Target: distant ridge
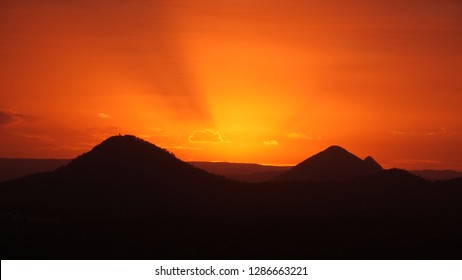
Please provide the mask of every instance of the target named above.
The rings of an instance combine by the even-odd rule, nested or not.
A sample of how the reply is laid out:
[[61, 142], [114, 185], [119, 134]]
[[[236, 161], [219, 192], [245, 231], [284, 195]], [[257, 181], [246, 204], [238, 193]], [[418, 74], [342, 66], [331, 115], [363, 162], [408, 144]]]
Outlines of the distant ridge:
[[[120, 136], [121, 135], [108, 138], [90, 151], [73, 160], [72, 169], [77, 169], [79, 165], [95, 168], [102, 165], [106, 167], [118, 165], [120, 167], [123, 165], [131, 169], [142, 169], [142, 162], [151, 162], [151, 167], [153, 167], [153, 158], [156, 162], [154, 169], [145, 170], [152, 175], [153, 171], [159, 171], [166, 166], [160, 163], [162, 158], [173, 163], [178, 166], [180, 160], [168, 151], [146, 141], [130, 135]], [[227, 177], [238, 181], [256, 183], [263, 182], [274, 179], [291, 168], [291, 166], [276, 166], [247, 163], [209, 162], [194, 161], [188, 163], [193, 166], [211, 173]], [[0, 158], [0, 182], [2, 182], [38, 173], [51, 172], [71, 162], [69, 159], [44, 159], [22, 158]], [[409, 170], [410, 173], [415, 174], [429, 180], [446, 180], [460, 178], [462, 177], [462, 172], [454, 170]], [[370, 155], [362, 161], [367, 165], [366, 169], [372, 172], [383, 169]], [[343, 148], [336, 146], [331, 146], [332, 150], [342, 151]], [[125, 145], [132, 148], [126, 149]], [[93, 161], [88, 164], [88, 160]]]
[[377, 173], [383, 169], [372, 157], [368, 156], [363, 160], [343, 148], [339, 146], [332, 146], [307, 159], [286, 172], [280, 175], [275, 178], [276, 181], [296, 181], [319, 182], [331, 182], [344, 181]]
[[451, 179], [460, 178], [462, 177], [462, 172], [453, 170], [410, 170], [409, 172], [420, 176], [428, 180], [447, 180]]
[[56, 169], [69, 163], [71, 161], [67, 159], [46, 159], [24, 158], [0, 158], [0, 182], [1, 182], [21, 177], [41, 172], [50, 172], [56, 170]]
[[238, 181], [255, 183], [267, 181], [288, 170], [292, 167], [290, 166], [278, 166], [264, 165], [248, 163], [240, 163], [218, 162], [203, 162], [195, 161], [189, 163], [198, 168], [208, 171], [208, 172], [224, 176]]

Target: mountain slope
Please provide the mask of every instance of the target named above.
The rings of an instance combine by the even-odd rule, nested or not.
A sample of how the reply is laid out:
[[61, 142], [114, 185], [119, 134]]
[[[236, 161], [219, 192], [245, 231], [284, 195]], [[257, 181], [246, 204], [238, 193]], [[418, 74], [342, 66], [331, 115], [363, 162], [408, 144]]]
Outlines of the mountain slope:
[[290, 166], [275, 166], [255, 164], [243, 163], [214, 162], [213, 162], [188, 162], [198, 168], [208, 171], [208, 172], [224, 176], [238, 181], [247, 182], [263, 182], [273, 178], [278, 175], [290, 169]]
[[[216, 189], [212, 185], [221, 185], [225, 186], [234, 184], [229, 180], [196, 168], [178, 159], [170, 153], [152, 144], [133, 136], [116, 136], [109, 138], [86, 153], [73, 160], [67, 165], [60, 168], [53, 172], [33, 175], [13, 180], [5, 183], [0, 190], [0, 198], [1, 206], [14, 212], [19, 209], [25, 213], [38, 213], [42, 215], [55, 217], [60, 215], [82, 219], [119, 218], [124, 216], [131, 217], [163, 209], [171, 214], [183, 212], [191, 213], [188, 209], [199, 201], [211, 205], [215, 201], [203, 199], [216, 194]], [[178, 201], [178, 206], [167, 211], [166, 203], [173, 200]]]
[[372, 157], [368, 157], [364, 160], [361, 159], [339, 146], [331, 146], [325, 150], [307, 159], [286, 172], [275, 178], [276, 181], [296, 181], [319, 182], [327, 182], [344, 181], [373, 174], [383, 169]]
[[104, 258], [126, 258], [131, 255], [140, 258], [146, 255], [167, 258], [178, 255], [182, 248], [187, 248], [186, 253], [201, 255], [203, 240], [212, 239], [214, 224], [222, 225], [245, 215], [235, 202], [237, 198], [235, 190], [240, 188], [234, 181], [196, 168], [178, 159], [168, 152], [154, 145], [133, 136], [113, 136], [54, 172], [36, 174], [6, 182], [0, 183], [0, 222], [2, 229], [0, 240], [2, 258]]
[[179, 181], [186, 179], [201, 178], [210, 175], [178, 159], [171, 153], [150, 143], [131, 135], [114, 136], [107, 139], [100, 144], [96, 146], [90, 151], [80, 156], [73, 160], [67, 165], [57, 170], [57, 173], [69, 176], [79, 176], [83, 179], [90, 177], [89, 179], [97, 179], [105, 176], [114, 177], [123, 177], [128, 176], [134, 178], [138, 176], [147, 179], [151, 182], [169, 180]]

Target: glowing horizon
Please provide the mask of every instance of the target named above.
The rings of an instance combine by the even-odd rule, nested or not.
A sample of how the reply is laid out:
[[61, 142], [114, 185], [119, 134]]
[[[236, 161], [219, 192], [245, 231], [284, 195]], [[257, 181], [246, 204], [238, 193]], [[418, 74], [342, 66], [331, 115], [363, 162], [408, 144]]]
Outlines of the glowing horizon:
[[1, 32], [0, 57], [2, 61], [0, 91], [0, 157], [51, 158], [72, 158], [86, 151], [111, 135], [132, 134], [171, 151], [182, 160], [237, 162], [294, 165], [331, 145], [339, 145], [362, 158], [371, 155], [383, 166], [410, 169], [462, 169], [462, 118], [459, 107], [462, 103], [462, 55], [462, 2], [454, 0], [393, 1], [307, 1], [284, 3], [277, 1], [181, 1], [73, 1], [28, 0], [19, 2], [10, 1], [0, 6]]

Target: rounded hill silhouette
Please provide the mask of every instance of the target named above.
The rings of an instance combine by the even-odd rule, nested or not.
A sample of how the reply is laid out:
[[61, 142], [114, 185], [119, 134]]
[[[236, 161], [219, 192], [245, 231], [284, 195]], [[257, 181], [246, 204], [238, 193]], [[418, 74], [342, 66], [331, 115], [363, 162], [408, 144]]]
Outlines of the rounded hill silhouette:
[[58, 170], [59, 173], [87, 177], [94, 179], [101, 177], [110, 177], [119, 179], [127, 176], [150, 181], [155, 181], [172, 180], [176, 181], [185, 179], [189, 180], [200, 177], [211, 175], [194, 167], [189, 164], [178, 159], [173, 154], [146, 141], [131, 135], [123, 136], [112, 136], [93, 148], [90, 152], [85, 153], [73, 160], [67, 165]]
[[[5, 205], [14, 204], [21, 207], [33, 209], [40, 209], [47, 213], [60, 212], [73, 216], [99, 218], [105, 217], [138, 216], [162, 210], [166, 217], [168, 211], [188, 214], [195, 204], [214, 194], [216, 190], [215, 185], [226, 186], [234, 183], [229, 179], [206, 172], [178, 159], [171, 153], [148, 142], [133, 136], [114, 136], [109, 138], [64, 166], [51, 173], [37, 174], [17, 179], [9, 183], [9, 187], [3, 189]], [[174, 201], [178, 204], [173, 207], [167, 207], [168, 203]]]
[[327, 182], [344, 181], [355, 178], [362, 177], [376, 173], [383, 168], [370, 156], [363, 160], [339, 146], [331, 146], [325, 150], [309, 158], [274, 179], [277, 181], [298, 181], [321, 182]]

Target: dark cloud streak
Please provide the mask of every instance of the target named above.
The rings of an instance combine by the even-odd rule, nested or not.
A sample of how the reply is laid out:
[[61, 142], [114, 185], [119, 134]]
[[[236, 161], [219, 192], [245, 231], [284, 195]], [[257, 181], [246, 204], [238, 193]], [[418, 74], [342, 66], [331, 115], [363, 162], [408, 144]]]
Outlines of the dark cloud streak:
[[3, 111], [0, 111], [0, 125], [4, 125], [12, 123], [16, 121], [18, 117], [17, 115], [8, 113]]
[[10, 113], [5, 111], [1, 111], [0, 109], [0, 125], [7, 125], [22, 120], [31, 120], [36, 119], [33, 117], [20, 114]]

